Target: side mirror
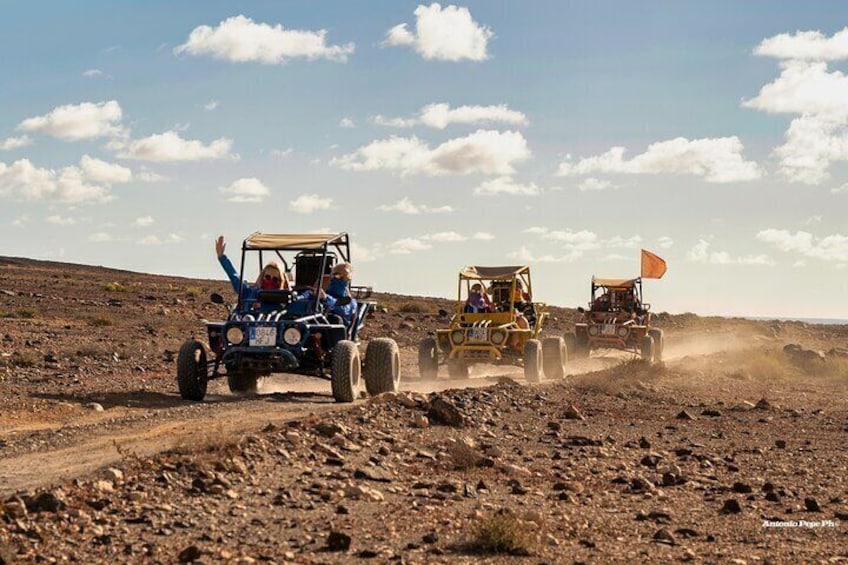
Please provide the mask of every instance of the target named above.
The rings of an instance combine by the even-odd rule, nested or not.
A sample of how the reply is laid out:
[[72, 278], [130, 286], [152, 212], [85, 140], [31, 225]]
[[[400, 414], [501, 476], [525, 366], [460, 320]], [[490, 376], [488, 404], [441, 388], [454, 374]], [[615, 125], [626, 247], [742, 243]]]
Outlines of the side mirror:
[[440, 317], [444, 318], [444, 317], [448, 316], [449, 313], [445, 310], [443, 309], [439, 309], [438, 313]]
[[211, 302], [217, 304], [224, 304], [225, 302], [223, 296], [218, 293], [211, 293], [210, 298]]
[[585, 310], [582, 306], [578, 306], [577, 309], [578, 312], [582, 314], [583, 312], [584, 314]]

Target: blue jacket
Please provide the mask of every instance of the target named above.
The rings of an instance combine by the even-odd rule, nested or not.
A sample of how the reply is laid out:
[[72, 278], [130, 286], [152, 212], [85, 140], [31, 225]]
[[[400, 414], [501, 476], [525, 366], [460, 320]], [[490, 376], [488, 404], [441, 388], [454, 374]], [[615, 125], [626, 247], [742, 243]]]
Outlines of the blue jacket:
[[[226, 273], [233, 287], [235, 293], [238, 294], [241, 287], [241, 298], [242, 304], [246, 303], [250, 304], [257, 303], [260, 289], [254, 285], [245, 281], [243, 285], [232, 263], [226, 255], [219, 256], [219, 262]], [[276, 304], [265, 304], [259, 303], [260, 305], [257, 312], [262, 313], [268, 313], [282, 308]]]

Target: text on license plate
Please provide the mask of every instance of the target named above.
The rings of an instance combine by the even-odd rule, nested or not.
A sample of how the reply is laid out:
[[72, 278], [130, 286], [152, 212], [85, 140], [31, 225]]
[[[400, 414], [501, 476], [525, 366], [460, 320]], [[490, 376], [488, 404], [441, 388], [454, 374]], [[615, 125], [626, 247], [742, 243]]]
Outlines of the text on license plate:
[[469, 341], [486, 341], [487, 337], [487, 330], [484, 328], [473, 328], [468, 331]]
[[249, 335], [249, 346], [272, 346], [276, 345], [277, 328], [273, 327], [257, 327], [255, 326], [250, 328]]
[[616, 326], [613, 324], [604, 324], [602, 327], [602, 334], [605, 335], [615, 335], [616, 333]]

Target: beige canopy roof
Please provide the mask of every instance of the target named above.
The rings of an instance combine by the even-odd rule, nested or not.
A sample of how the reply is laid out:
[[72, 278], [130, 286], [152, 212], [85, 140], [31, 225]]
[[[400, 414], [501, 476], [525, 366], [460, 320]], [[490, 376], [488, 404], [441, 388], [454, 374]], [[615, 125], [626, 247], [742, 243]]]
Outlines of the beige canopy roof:
[[592, 281], [593, 285], [597, 286], [601, 286], [617, 288], [633, 288], [638, 280], [639, 279], [615, 279], [597, 278], [593, 277]]
[[500, 266], [494, 267], [472, 266], [467, 266], [460, 270], [460, 277], [467, 279], [494, 280], [499, 279], [510, 279], [524, 273], [529, 273], [529, 266]]
[[320, 249], [326, 244], [334, 243], [343, 241], [346, 237], [347, 233], [333, 234], [266, 234], [255, 232], [246, 238], [244, 245], [244, 249], [261, 250], [303, 250]]

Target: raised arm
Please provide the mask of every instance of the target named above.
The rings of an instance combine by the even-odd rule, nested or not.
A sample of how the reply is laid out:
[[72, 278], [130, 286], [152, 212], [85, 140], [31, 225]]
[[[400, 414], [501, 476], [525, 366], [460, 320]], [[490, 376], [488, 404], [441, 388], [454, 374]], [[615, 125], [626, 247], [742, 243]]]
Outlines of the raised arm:
[[215, 246], [219, 262], [227, 275], [233, 287], [235, 293], [238, 295], [241, 283], [241, 280], [232, 263], [225, 254], [225, 242], [223, 236], [219, 236], [216, 241]]

